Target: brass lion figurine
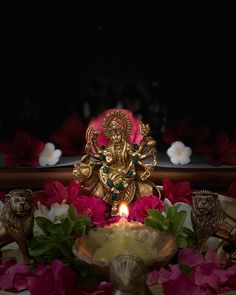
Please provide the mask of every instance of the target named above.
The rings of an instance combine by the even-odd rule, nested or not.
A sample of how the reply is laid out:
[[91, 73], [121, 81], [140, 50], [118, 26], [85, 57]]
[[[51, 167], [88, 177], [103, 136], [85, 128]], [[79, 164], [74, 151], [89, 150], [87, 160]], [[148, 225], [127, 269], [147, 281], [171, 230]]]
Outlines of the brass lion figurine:
[[26, 240], [28, 236], [32, 233], [34, 220], [32, 202], [32, 191], [29, 189], [16, 189], [9, 192], [5, 197], [5, 202], [0, 218], [3, 227], [2, 231], [0, 235], [0, 248], [10, 243], [15, 241], [18, 245], [21, 252], [26, 263], [30, 263], [31, 262], [26, 245]]
[[200, 251], [204, 250], [205, 243], [209, 237], [216, 237], [221, 239], [224, 241], [224, 245], [230, 244], [232, 249], [236, 250], [236, 220], [230, 216], [223, 210], [217, 193], [205, 190], [198, 190], [193, 192], [192, 197], [192, 207], [191, 217], [194, 230], [198, 236], [199, 244], [199, 249]]

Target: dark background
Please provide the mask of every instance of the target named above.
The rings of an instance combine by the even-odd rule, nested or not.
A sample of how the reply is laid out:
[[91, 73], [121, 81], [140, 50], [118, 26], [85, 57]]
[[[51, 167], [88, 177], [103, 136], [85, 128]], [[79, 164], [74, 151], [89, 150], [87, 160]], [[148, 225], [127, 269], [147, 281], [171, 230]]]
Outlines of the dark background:
[[6, 103], [0, 107], [0, 127], [1, 139], [5, 139], [19, 127], [23, 127], [45, 138], [59, 126], [63, 120], [73, 111], [78, 111], [86, 122], [107, 108], [118, 105], [128, 108], [151, 124], [154, 133], [158, 135], [168, 122], [176, 122], [186, 114], [196, 122], [207, 124], [215, 132], [222, 129], [227, 131], [235, 138], [235, 131], [236, 61], [236, 48], [235, 19], [233, 6], [226, 2], [215, 3], [194, 1], [158, 1], [154, 2], [144, 1], [131, 2], [113, 1], [106, 2], [100, 1], [38, 1], [28, 4], [22, 2], [16, 5], [12, 3], [2, 9], [1, 44], [3, 51], [1, 55], [2, 64], [0, 72], [1, 76], [1, 104]]

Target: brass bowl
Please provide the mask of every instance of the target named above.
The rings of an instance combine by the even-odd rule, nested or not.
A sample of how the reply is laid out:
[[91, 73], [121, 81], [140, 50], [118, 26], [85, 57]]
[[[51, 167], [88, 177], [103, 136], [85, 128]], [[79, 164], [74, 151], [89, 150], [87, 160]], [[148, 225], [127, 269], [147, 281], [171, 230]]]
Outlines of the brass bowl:
[[[131, 236], [135, 237], [135, 245], [142, 247], [147, 247], [144, 249], [148, 251], [148, 246], [145, 245], [150, 245], [150, 236], [154, 237], [153, 243], [149, 249], [152, 249], [154, 254], [154, 259], [145, 259], [139, 256], [142, 260], [146, 267], [150, 269], [154, 266], [162, 266], [169, 262], [172, 257], [176, 254], [178, 250], [178, 246], [175, 237], [168, 233], [163, 231], [161, 231], [137, 222], [128, 222], [127, 224], [130, 235]], [[119, 228], [119, 224], [118, 223], [110, 225], [104, 228], [100, 228], [93, 231], [97, 232], [99, 231], [102, 237], [102, 242], [100, 243], [94, 239], [92, 234], [77, 238], [73, 247], [73, 252], [76, 257], [81, 261], [89, 265], [97, 272], [101, 272], [104, 274], [108, 274], [108, 269], [110, 264], [117, 256], [122, 255], [129, 255], [138, 256], [135, 248], [129, 247], [126, 250], [125, 248], [121, 251], [111, 258], [112, 254], [108, 258], [106, 254], [98, 260], [94, 261], [93, 258], [95, 251], [101, 249], [103, 246], [104, 238], [106, 242], [107, 241], [114, 239], [113, 233]], [[127, 233], [127, 239], [129, 236]], [[114, 255], [115, 255], [115, 248], [114, 250]]]

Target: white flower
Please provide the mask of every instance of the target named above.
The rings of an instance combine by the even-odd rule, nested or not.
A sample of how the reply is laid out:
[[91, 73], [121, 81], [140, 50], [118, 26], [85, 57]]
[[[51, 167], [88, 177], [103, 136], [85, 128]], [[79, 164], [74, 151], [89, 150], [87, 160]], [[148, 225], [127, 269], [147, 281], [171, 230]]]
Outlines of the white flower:
[[46, 143], [44, 148], [42, 152], [40, 153], [39, 158], [39, 162], [40, 166], [44, 166], [49, 165], [49, 166], [54, 165], [58, 162], [60, 158], [62, 153], [60, 149], [55, 149], [55, 147], [53, 143], [47, 142], [49, 143]]
[[62, 219], [66, 218], [68, 209], [69, 209], [69, 205], [64, 203], [61, 204], [57, 203], [53, 203], [48, 213], [48, 217], [51, 221], [55, 223], [59, 223]]
[[174, 164], [176, 165], [181, 164], [181, 165], [188, 164], [190, 161], [190, 157], [192, 153], [192, 152], [191, 148], [186, 146], [180, 141], [176, 141], [171, 144], [167, 151], [167, 155], [170, 157], [170, 161]]
[[176, 202], [175, 205], [179, 205], [178, 210], [179, 211], [183, 210], [184, 211], [188, 214], [187, 215], [183, 226], [188, 228], [192, 230], [193, 230], [192, 222], [191, 220], [191, 216], [192, 206], [186, 203], [182, 202]]
[[[39, 217], [39, 216], [44, 217], [50, 220], [54, 223], [60, 223], [62, 219], [66, 218], [69, 207], [69, 205], [62, 202], [62, 204], [56, 203], [52, 204], [49, 210], [45, 205], [42, 205], [39, 201], [38, 206], [39, 209], [38, 209], [34, 211], [34, 218]], [[34, 236], [36, 236], [44, 234], [35, 221], [34, 224], [33, 230]]]

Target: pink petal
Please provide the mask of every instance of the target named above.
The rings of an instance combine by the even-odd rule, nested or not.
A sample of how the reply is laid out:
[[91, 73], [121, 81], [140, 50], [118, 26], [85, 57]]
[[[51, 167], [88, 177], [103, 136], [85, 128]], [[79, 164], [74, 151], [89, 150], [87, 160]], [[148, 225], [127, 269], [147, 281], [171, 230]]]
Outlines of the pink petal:
[[165, 177], [167, 178], [163, 178], [163, 192], [164, 196], [168, 198], [168, 196], [170, 193], [175, 194], [175, 185], [171, 182], [169, 178]]
[[218, 293], [219, 289], [219, 279], [217, 275], [213, 273], [213, 269], [217, 267], [215, 266], [217, 265], [209, 263], [209, 264], [204, 263], [206, 264], [202, 264], [196, 267], [195, 272], [195, 281], [197, 285], [202, 286], [202, 287], [207, 286], [211, 287], [214, 291]]
[[189, 248], [185, 248], [180, 250], [178, 255], [179, 259], [178, 260], [180, 264], [184, 264], [188, 265], [192, 267], [195, 267], [200, 264], [204, 263], [204, 260], [202, 256], [195, 250]]
[[67, 198], [67, 191], [63, 184], [62, 185], [59, 181], [49, 180], [48, 180], [45, 185], [44, 190], [49, 196], [53, 197], [57, 197], [59, 199], [63, 198]]
[[170, 276], [170, 272], [167, 270], [163, 268], [162, 267], [159, 271], [155, 270], [151, 272], [148, 273], [147, 283], [148, 285], [161, 284], [165, 282], [168, 282]]
[[183, 182], [178, 182], [176, 185], [176, 192], [175, 197], [183, 197], [187, 195], [190, 195], [191, 194], [193, 190], [192, 191], [191, 184], [187, 181], [181, 181]]
[[31, 276], [27, 278], [28, 286], [28, 288], [31, 294], [34, 295], [57, 294], [55, 292], [55, 284], [52, 273], [50, 270], [47, 273], [47, 274], [40, 276]]

